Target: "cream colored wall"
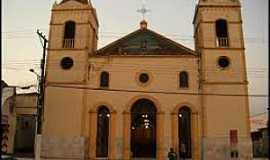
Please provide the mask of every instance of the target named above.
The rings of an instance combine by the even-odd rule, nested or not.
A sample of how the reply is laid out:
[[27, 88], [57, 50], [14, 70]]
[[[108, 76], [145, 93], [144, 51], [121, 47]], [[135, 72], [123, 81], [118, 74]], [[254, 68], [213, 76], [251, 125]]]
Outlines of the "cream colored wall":
[[[203, 106], [205, 106], [206, 120], [207, 136], [213, 137], [218, 136], [229, 136], [230, 129], [237, 129], [238, 131], [239, 137], [249, 137], [249, 131], [248, 118], [249, 116], [247, 108], [248, 105], [246, 96], [213, 96], [204, 96]], [[237, 85], [230, 84], [224, 85], [220, 85], [205, 85], [204, 88], [205, 93], [221, 94], [230, 95], [242, 95], [247, 92], [245, 92], [246, 88], [245, 84], [241, 85], [235, 84]]]
[[[239, 22], [240, 18], [241, 20], [240, 13], [239, 15], [240, 8], [234, 7], [220, 7], [214, 8], [208, 7], [201, 9], [201, 21], [204, 22], [213, 22], [217, 20], [218, 19], [225, 19], [229, 21], [227, 22]], [[227, 1], [229, 0], [225, 0]]]
[[83, 92], [82, 90], [74, 89], [47, 87], [45, 94], [44, 120], [43, 133], [44, 136], [61, 137], [65, 137], [80, 136], [81, 134], [82, 112], [83, 106], [84, 108], [83, 101]]
[[[52, 82], [63, 83], [77, 83], [82, 82], [84, 81], [86, 76], [87, 60], [87, 52], [85, 51], [77, 51], [71, 50], [73, 51], [58, 50], [60, 51], [53, 51], [49, 52], [49, 59], [47, 63], [48, 68], [47, 81], [48, 83]], [[61, 59], [65, 57], [69, 57], [73, 59], [73, 67], [70, 69], [66, 70], [62, 69], [61, 64]]]
[[[197, 93], [198, 89], [198, 69], [197, 58], [189, 56], [190, 57], [172, 56], [173, 57], [167, 56], [130, 56], [112, 56], [108, 57], [91, 57], [89, 60], [90, 66], [91, 66], [89, 75], [88, 86], [96, 88], [99, 87], [99, 80], [101, 71], [106, 71], [110, 73], [110, 83], [109, 89], [116, 89], [135, 90], [139, 91], [168, 92], [180, 92]], [[182, 71], [187, 71], [189, 75], [189, 89], [183, 88], [179, 89], [179, 73]], [[150, 78], [149, 83], [145, 85], [140, 83], [138, 79], [140, 73], [144, 73], [144, 72], [149, 74]]]
[[[203, 80], [209, 82], [245, 82], [246, 80], [246, 72], [244, 60], [242, 57], [245, 56], [242, 50], [233, 50], [229, 49], [225, 50], [213, 49], [211, 50], [203, 50], [202, 53], [202, 61], [203, 63], [202, 68], [202, 72]], [[220, 56], [225, 56], [229, 58], [230, 63], [228, 67], [223, 69], [218, 65], [218, 61]]]

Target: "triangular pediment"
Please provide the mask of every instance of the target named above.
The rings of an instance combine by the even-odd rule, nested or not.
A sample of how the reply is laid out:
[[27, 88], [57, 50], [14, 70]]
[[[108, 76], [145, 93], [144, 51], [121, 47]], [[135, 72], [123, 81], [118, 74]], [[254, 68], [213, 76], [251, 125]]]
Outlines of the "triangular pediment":
[[148, 29], [140, 29], [136, 31], [110, 44], [102, 48], [97, 51], [97, 55], [191, 55], [196, 56], [197, 54], [192, 50], [182, 45], [163, 36], [155, 32]]

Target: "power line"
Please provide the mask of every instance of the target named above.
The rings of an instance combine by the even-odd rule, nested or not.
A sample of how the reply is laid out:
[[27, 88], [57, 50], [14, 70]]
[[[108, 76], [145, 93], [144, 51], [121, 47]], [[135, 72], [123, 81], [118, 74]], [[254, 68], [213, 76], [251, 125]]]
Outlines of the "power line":
[[95, 88], [84, 86], [67, 86], [59, 85], [49, 84], [45, 86], [48, 87], [55, 87], [62, 88], [79, 89], [84, 89], [96, 91], [100, 91], [117, 92], [125, 92], [142, 93], [147, 93], [164, 94], [171, 94], [188, 95], [192, 95], [196, 96], [200, 95], [213, 96], [227, 96], [244, 97], [264, 97], [268, 98], [270, 96], [261, 94], [254, 95], [248, 94], [249, 95], [243, 94], [228, 94], [206, 93], [193, 93], [189, 92], [183, 93], [185, 92], [180, 92], [156, 91], [151, 91], [135, 90], [117, 89], [111, 89], [99, 88]]
[[[162, 67], [158, 65], [144, 65], [143, 68], [148, 71], [151, 72], [158, 72], [162, 73], [163, 72], [167, 74], [177, 74], [180, 70], [184, 70], [190, 72], [198, 72], [198, 70], [194, 67], [186, 66], [172, 67], [165, 65], [167, 66]], [[127, 72], [133, 69], [138, 69], [142, 68], [142, 65], [138, 64], [139, 65], [128, 65], [118, 64], [120, 65], [113, 64], [114, 68], [104, 68], [102, 64], [93, 66], [92, 67], [95, 73], [96, 72], [97, 72], [104, 69], [111, 72]], [[16, 69], [17, 68], [21, 69], [23, 67], [36, 66], [40, 64], [40, 63], [21, 63], [17, 64], [3, 64], [2, 67], [5, 68], [12, 68]], [[268, 75], [267, 70], [261, 70], [255, 69], [257, 70], [247, 70], [247, 75], [249, 76], [262, 77], [262, 78], [267, 76]], [[56, 62], [50, 63], [50, 68], [56, 70], [62, 70], [58, 61]], [[205, 73], [221, 73], [221, 75], [223, 71], [221, 71], [217, 69], [209, 69], [202, 72]], [[244, 73], [245, 70], [239, 69], [240, 70], [224, 72], [231, 75], [232, 74]], [[80, 63], [75, 65], [78, 67], [81, 67], [86, 65], [88, 65], [84, 63]], [[111, 64], [104, 64], [106, 66]]]
[[[1, 32], [5, 34], [3, 35], [8, 37], [4, 37], [4, 39], [23, 38], [30, 38], [34, 37], [34, 32]], [[194, 37], [189, 35], [170, 34], [163, 34], [163, 36], [167, 37], [171, 37], [169, 38], [175, 40], [192, 41], [192, 42], [194, 41]], [[125, 37], [123, 36], [130, 34], [128, 33], [110, 32], [99, 32], [99, 37], [108, 38], [120, 38]], [[267, 43], [264, 38], [248, 37], [244, 37], [244, 39], [247, 43], [250, 42], [254, 43], [256, 42], [263, 43]], [[212, 39], [206, 40], [208, 39], [204, 39], [204, 41], [212, 41]], [[230, 42], [235, 41], [239, 41], [237, 40], [239, 39], [235, 40], [230, 39]], [[11, 35], [14, 33], [16, 35]], [[31, 37], [30, 34], [33, 34]]]
[[[129, 33], [127, 32], [113, 32], [105, 31], [103, 32], [99, 32], [99, 36], [109, 36], [120, 37], [130, 34], [130, 31]], [[30, 31], [32, 32], [24, 32], [24, 30], [20, 30], [22, 31], [12, 31], [0, 32], [3, 34], [12, 34], [14, 33], [15, 35], [22, 34], [26, 34], [26, 35], [30, 34], [34, 34], [36, 32], [33, 30]], [[162, 34], [163, 36], [174, 37], [182, 37], [180, 38], [187, 37], [184, 39], [192, 39], [193, 41], [194, 37], [195, 36], [189, 35], [174, 34], [170, 34], [170, 33], [168, 34]], [[247, 39], [252, 40], [260, 40], [264, 41], [265, 40], [264, 38], [252, 37], [245, 36], [244, 39], [247, 40]]]
[[[148, 72], [164, 74], [171, 75], [178, 75], [178, 73], [182, 70], [176, 70], [172, 71], [167, 69], [160, 70], [162, 69], [147, 69], [145, 68], [143, 69], [148, 71]], [[267, 76], [267, 74], [263, 72], [262, 73], [258, 72], [248, 72], [247, 75], [253, 77], [262, 78], [266, 78]], [[36, 64], [34, 65], [28, 65], [10, 66], [3, 66], [4, 69], [17, 69], [21, 70], [23, 66], [25, 68], [32, 66], [37, 66], [40, 64]], [[133, 69], [121, 68], [123, 69], [118, 69], [112, 68], [114, 69], [105, 69], [107, 71], [114, 73], [115, 72], [128, 72], [132, 70]], [[230, 76], [241, 73], [244, 73], [240, 71], [238, 72], [229, 72], [229, 76]], [[219, 71], [206, 71], [203, 73], [208, 73], [210, 74], [217, 73], [218, 75]], [[56, 70], [62, 70], [62, 69], [59, 65], [59, 67], [54, 66], [56, 67], [51, 67], [51, 69]], [[95, 72], [98, 73], [100, 71], [104, 70], [104, 69], [95, 69], [94, 73]], [[195, 71], [197, 70], [193, 70], [183, 69], [185, 71]], [[77, 67], [83, 66], [85, 65], [77, 65]], [[134, 69], [136, 69], [135, 67]]]
[[[89, 63], [97, 65], [100, 64], [104, 64], [117, 66], [122, 67], [137, 67], [141, 65], [141, 64], [135, 62], [139, 62], [134, 60], [134, 63], [115, 63], [116, 62], [110, 63], [106, 61], [107, 62], [91, 62]], [[195, 67], [195, 66], [193, 67], [189, 65], [184, 65], [180, 63], [183, 61], [178, 61], [180, 62], [175, 62], [174, 61], [175, 65], [179, 65], [179, 66], [180, 67], [171, 67], [169, 65], [161, 64], [143, 64], [144, 66], [155, 67], [168, 67], [168, 69], [180, 69], [178, 68], [181, 67], [182, 67], [194, 69]], [[33, 60], [25, 60], [9, 61], [1, 65], [8, 65], [33, 64], [38, 64], [40, 63], [40, 59], [37, 59]], [[264, 72], [269, 70], [269, 68], [265, 67], [242, 67], [238, 68], [234, 68], [243, 71], [244, 69], [250, 72]], [[57, 59], [50, 59], [50, 64], [59, 64], [59, 60]], [[210, 67], [216, 68], [216, 65], [214, 64], [210, 64], [212, 65], [207, 64], [206, 68], [212, 68]], [[76, 60], [77, 63], [85, 63], [85, 60]], [[107, 57], [103, 57], [105, 61], [106, 60], [112, 58], [109, 56]], [[178, 60], [182, 60], [180, 56]], [[164, 57], [160, 57], [161, 60]], [[212, 69], [215, 70], [216, 72], [216, 69]], [[207, 69], [208, 71], [210, 70], [208, 69]], [[92, 57], [95, 58], [97, 57]], [[128, 59], [128, 56], [127, 57]], [[90, 58], [91, 60], [91, 57]]]

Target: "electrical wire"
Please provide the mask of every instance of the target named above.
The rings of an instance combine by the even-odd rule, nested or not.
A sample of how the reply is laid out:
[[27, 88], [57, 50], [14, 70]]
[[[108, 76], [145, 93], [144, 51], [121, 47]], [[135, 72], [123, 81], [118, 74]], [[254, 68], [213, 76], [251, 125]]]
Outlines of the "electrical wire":
[[152, 91], [140, 90], [136, 90], [118, 89], [112, 89], [106, 88], [108, 89], [102, 88], [95, 88], [84, 86], [67, 86], [56, 84], [47, 84], [46, 87], [54, 87], [61, 88], [78, 89], [83, 89], [96, 91], [100, 91], [117, 92], [124, 92], [141, 93], [147, 93], [164, 94], [169, 94], [186, 95], [191, 95], [196, 96], [200, 95], [211, 96], [226, 96], [243, 97], [264, 97], [268, 98], [269, 96], [270, 95], [258, 94], [254, 95], [248, 94], [230, 94], [206, 93], [200, 93], [182, 92], [177, 92], [159, 91]]

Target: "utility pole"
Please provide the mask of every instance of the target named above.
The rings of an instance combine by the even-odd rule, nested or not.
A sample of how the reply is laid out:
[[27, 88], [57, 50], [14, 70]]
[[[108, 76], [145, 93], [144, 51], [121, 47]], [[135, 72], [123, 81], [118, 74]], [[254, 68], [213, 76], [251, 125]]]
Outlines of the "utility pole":
[[[38, 91], [37, 110], [37, 127], [36, 132], [35, 149], [35, 160], [40, 160], [41, 146], [41, 142], [42, 124], [43, 119], [44, 103], [44, 98], [45, 80], [45, 67], [46, 49], [48, 41], [43, 33], [38, 30], [37, 29], [37, 33], [38, 35], [43, 48], [43, 53], [40, 66], [41, 70], [41, 72], [40, 76], [38, 75], [37, 74], [39, 83], [38, 87]], [[32, 70], [30, 69], [31, 72], [35, 73], [33, 69]]]
[[48, 41], [43, 33], [38, 30], [37, 29], [37, 33], [40, 39], [41, 43], [43, 47], [43, 55], [41, 61], [40, 67], [41, 69], [41, 73], [39, 81], [39, 87], [38, 102], [37, 119], [37, 134], [41, 134], [42, 130], [42, 122], [44, 106], [44, 94], [45, 72], [45, 67], [46, 49]]

